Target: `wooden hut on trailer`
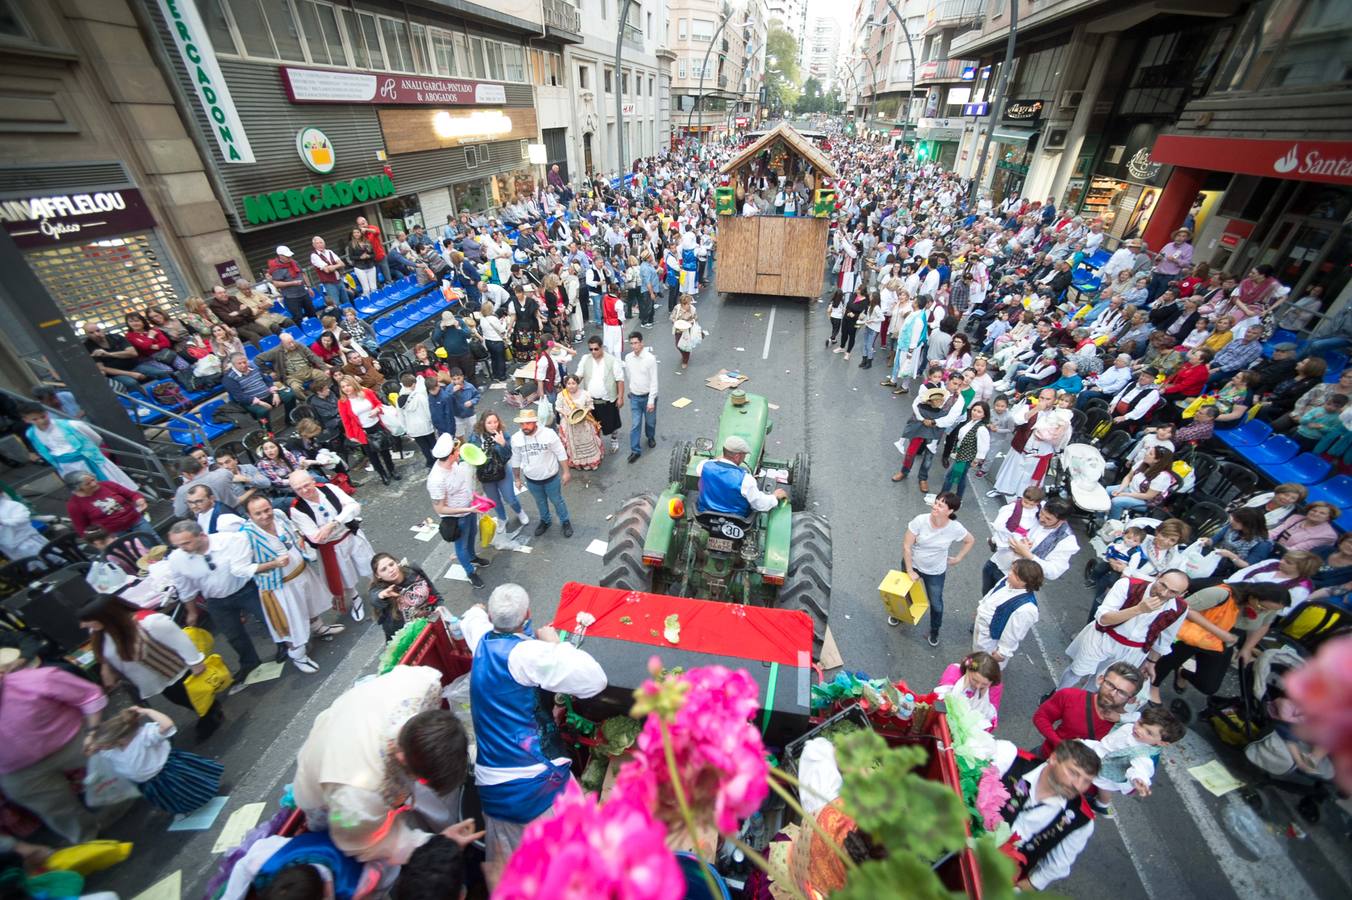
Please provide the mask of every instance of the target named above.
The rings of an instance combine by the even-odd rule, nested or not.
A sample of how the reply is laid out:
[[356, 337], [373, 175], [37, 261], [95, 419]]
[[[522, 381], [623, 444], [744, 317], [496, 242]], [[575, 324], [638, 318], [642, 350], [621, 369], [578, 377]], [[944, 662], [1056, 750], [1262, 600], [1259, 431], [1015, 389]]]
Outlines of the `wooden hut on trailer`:
[[[752, 143], [719, 169], [730, 181], [718, 190], [718, 239], [716, 285], [718, 292], [792, 296], [814, 298], [822, 295], [830, 216], [834, 208], [834, 184], [838, 175], [825, 155], [800, 133], [781, 123]], [[773, 201], [782, 186], [785, 190], [806, 189], [807, 197], [799, 200], [795, 214], [776, 214]], [[749, 195], [761, 214], [742, 215]]]

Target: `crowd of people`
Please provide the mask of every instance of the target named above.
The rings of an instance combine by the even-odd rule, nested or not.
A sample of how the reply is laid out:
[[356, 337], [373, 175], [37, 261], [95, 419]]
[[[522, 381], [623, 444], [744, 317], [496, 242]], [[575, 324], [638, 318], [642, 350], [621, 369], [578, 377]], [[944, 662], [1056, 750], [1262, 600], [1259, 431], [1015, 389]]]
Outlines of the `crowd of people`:
[[[219, 762], [173, 747], [174, 721], [144, 704], [157, 696], [192, 712], [199, 740], [221, 726], [224, 706], [263, 661], [252, 625], [303, 675], [320, 671], [308, 648], [359, 623], [379, 624], [388, 639], [409, 621], [441, 616], [445, 598], [436, 578], [392, 552], [377, 552], [362, 528], [361, 470], [397, 487], [411, 461], [424, 463], [426, 508], [474, 591], [487, 586], [481, 571], [532, 522], [518, 495], [534, 501], [536, 538], [575, 533], [566, 495], [574, 472], [595, 470], [618, 451], [627, 406], [630, 464], [655, 447], [659, 368], [648, 337], [663, 303], [683, 368], [703, 338], [696, 299], [715, 268], [717, 167], [737, 149], [724, 141], [636, 162], [626, 179], [566, 185], [554, 169], [534, 196], [521, 196], [494, 216], [452, 216], [433, 238], [422, 225], [389, 241], [360, 217], [340, 254], [315, 236], [307, 270], [281, 245], [261, 286], [244, 281], [172, 316], [157, 309], [127, 316], [125, 336], [87, 327], [86, 346], [104, 374], [128, 391], [217, 373], [232, 403], [270, 432], [245, 462], [234, 448], [195, 448], [182, 459], [173, 524], [159, 531], [147, 520], [148, 499], [58, 392], [18, 411], [29, 447], [67, 480], [73, 528], [99, 555], [90, 577], [100, 596], [78, 615], [91, 638], [102, 686], [0, 650], [4, 730], [40, 738], [1, 754], [0, 789], [67, 842], [94, 835], [99, 819], [56, 780], [92, 757], [160, 809], [186, 812], [213, 796], [223, 774]], [[1136, 238], [1113, 248], [1101, 222], [1026, 200], [970, 204], [965, 180], [869, 139], [833, 136], [831, 154], [839, 174], [826, 297], [829, 357], [887, 368], [880, 385], [899, 401], [898, 484], [913, 474], [928, 510], [905, 523], [900, 568], [927, 593], [929, 645], [939, 646], [947, 573], [966, 562], [979, 540], [958, 518], [972, 479], [990, 479], [989, 496], [999, 499], [968, 654], [945, 672], [939, 693], [960, 691], [996, 732], [1005, 679], [1036, 677], [1013, 660], [1039, 624], [1039, 592], [1068, 573], [1083, 546], [1072, 525], [1082, 511], [1047, 477], [1088, 409], [1126, 436], [1099, 552], [1083, 574], [1096, 591], [1059, 681], [1032, 721], [1046, 743], [1026, 753], [1003, 741], [996, 762], [1016, 791], [1006, 817], [1025, 856], [1019, 883], [1039, 889], [1066, 875], [1115, 795], [1147, 796], [1158, 757], [1184, 734], [1187, 689], [1216, 695], [1235, 658], [1251, 664], [1267, 631], [1302, 608], [1352, 591], [1352, 538], [1332, 526], [1342, 512], [1293, 483], [1235, 502], [1221, 531], [1204, 538], [1165, 505], [1190, 487], [1174, 464], [1261, 403], [1260, 416], [1313, 452], [1348, 461], [1352, 449], [1351, 374], [1327, 382], [1323, 350], [1346, 346], [1349, 327], [1304, 351], [1280, 342], [1265, 360], [1261, 341], [1275, 318], [1321, 311], [1318, 292], [1293, 300], [1265, 265], [1236, 278], [1194, 260], [1189, 227], [1154, 253]], [[303, 861], [330, 848], [330, 878], [358, 879], [368, 864], [408, 885], [395, 896], [456, 896], [459, 849], [481, 837], [498, 866], [567, 783], [567, 760], [535, 714], [537, 689], [589, 697], [607, 685], [599, 664], [547, 627], [530, 625], [530, 599], [519, 585], [502, 584], [458, 622], [476, 658], [470, 685], [478, 757], [470, 770], [463, 723], [439, 707], [439, 673], [405, 666], [351, 689], [317, 719], [299, 755], [294, 795], [316, 836], [255, 845], [235, 869], [223, 897], [244, 897], [257, 879], [317, 897]], [[391, 363], [349, 301], [348, 271], [364, 294], [403, 274], [441, 283], [451, 304], [427, 337]], [[786, 214], [807, 200], [800, 173], [755, 172], [742, 214]], [[207, 628], [224, 636], [238, 662], [228, 693], [203, 699], [198, 686], [213, 665]], [[486, 814], [486, 836], [448, 818], [444, 805], [473, 773]], [[1328, 778], [1326, 751], [1288, 733], [1289, 770]], [[18, 551], [35, 546], [10, 498], [0, 498], [1, 535]], [[1076, 278], [1096, 250], [1112, 250], [1091, 290]], [[111, 716], [106, 691], [128, 683], [139, 703]], [[310, 317], [324, 326], [309, 346], [283, 330]], [[709, 470], [741, 473], [733, 441]], [[276, 334], [276, 348], [250, 355], [242, 345]], [[423, 824], [390, 812], [416, 808]], [[946, 474], [930, 491], [935, 458]], [[497, 537], [480, 538], [487, 514]]]

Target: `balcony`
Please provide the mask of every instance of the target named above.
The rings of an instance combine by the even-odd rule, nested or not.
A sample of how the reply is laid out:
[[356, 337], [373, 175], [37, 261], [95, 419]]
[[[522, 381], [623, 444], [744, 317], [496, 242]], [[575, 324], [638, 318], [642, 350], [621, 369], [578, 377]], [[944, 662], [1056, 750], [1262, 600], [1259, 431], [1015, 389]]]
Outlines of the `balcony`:
[[978, 64], [976, 60], [947, 59], [945, 60], [931, 60], [918, 66], [916, 72], [916, 85], [922, 85], [972, 81]]
[[934, 30], [966, 23], [977, 24], [984, 16], [987, 0], [932, 0], [926, 19], [925, 34]]
[[641, 30], [631, 25], [626, 24], [624, 28], [622, 40], [623, 46], [641, 53], [644, 49], [644, 38]]
[[574, 4], [568, 0], [542, 0], [543, 10], [543, 19], [547, 34], [567, 43], [578, 43], [582, 42], [580, 12]]

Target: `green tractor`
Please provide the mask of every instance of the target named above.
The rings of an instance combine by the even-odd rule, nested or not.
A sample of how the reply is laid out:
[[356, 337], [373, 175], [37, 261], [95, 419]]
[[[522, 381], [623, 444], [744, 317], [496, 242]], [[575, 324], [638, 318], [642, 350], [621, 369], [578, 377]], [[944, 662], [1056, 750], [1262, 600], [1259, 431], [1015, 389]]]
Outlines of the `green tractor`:
[[[642, 494], [627, 500], [612, 522], [600, 585], [606, 587], [798, 610], [808, 613], [814, 624], [814, 655], [819, 655], [825, 635], [830, 600], [832, 551], [828, 520], [806, 510], [809, 481], [808, 459], [800, 453], [791, 460], [775, 460], [764, 457], [765, 439], [772, 429], [766, 397], [734, 390], [725, 404], [716, 441], [705, 438], [678, 443], [671, 455], [668, 487], [658, 495]], [[698, 513], [699, 463], [719, 456], [725, 440], [733, 435], [743, 438], [752, 449], [742, 466], [758, 478], [765, 493], [784, 486], [790, 498], [766, 513], [753, 511], [748, 518], [714, 512]]]

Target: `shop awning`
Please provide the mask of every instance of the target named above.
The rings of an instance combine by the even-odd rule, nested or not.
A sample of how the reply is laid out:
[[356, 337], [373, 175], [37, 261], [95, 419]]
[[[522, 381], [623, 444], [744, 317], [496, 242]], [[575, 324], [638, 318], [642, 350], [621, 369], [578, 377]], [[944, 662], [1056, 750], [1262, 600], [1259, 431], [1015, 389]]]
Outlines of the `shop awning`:
[[1029, 129], [1018, 128], [1003, 126], [997, 126], [993, 129], [992, 134], [994, 139], [1006, 142], [1025, 142], [1035, 135], [1036, 131]]
[[1151, 152], [1152, 161], [1200, 169], [1352, 186], [1352, 141], [1266, 140], [1167, 134], [1157, 138]]

